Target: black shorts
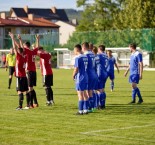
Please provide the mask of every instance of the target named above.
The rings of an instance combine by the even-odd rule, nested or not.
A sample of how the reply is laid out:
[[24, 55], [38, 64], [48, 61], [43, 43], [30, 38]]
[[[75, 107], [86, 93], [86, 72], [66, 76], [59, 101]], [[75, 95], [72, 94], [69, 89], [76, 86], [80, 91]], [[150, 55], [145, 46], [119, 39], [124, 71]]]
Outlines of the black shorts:
[[47, 75], [43, 76], [43, 86], [44, 86], [48, 87], [53, 86], [53, 74], [51, 75]]
[[28, 83], [28, 87], [31, 87], [36, 86], [37, 76], [36, 75], [36, 71], [28, 71], [27, 74]]
[[15, 71], [15, 67], [13, 66], [9, 66], [9, 75], [13, 75], [13, 74]]
[[16, 88], [17, 86], [17, 91], [19, 91], [23, 92], [28, 91], [28, 84], [27, 77], [17, 77], [17, 84]]

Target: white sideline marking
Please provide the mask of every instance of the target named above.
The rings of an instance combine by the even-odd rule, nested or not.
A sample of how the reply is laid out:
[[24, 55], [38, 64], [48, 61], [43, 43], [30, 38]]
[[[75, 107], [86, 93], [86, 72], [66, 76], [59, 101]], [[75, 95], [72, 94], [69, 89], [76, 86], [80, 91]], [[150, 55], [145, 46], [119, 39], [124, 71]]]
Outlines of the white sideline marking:
[[110, 129], [100, 130], [85, 132], [81, 132], [81, 134], [85, 134], [85, 135], [94, 133], [107, 132], [115, 131], [120, 130], [124, 130], [136, 128], [142, 128], [146, 127], [155, 126], [155, 124], [147, 124], [149, 125], [137, 126], [132, 126], [128, 127], [116, 128]]
[[121, 139], [125, 139], [129, 140], [138, 141], [148, 142], [155, 143], [155, 140], [148, 140], [142, 139], [132, 138], [119, 136], [115, 136], [103, 135], [97, 134], [93, 133], [95, 134], [90, 134], [96, 136], [100, 136], [112, 138]]

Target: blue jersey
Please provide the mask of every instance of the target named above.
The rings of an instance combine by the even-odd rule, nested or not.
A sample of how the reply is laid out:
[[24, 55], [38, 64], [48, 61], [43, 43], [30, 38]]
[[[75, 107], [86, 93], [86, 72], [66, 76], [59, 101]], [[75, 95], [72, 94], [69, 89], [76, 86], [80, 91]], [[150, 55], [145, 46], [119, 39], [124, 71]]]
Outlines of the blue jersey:
[[108, 57], [107, 68], [106, 69], [108, 73], [114, 73], [114, 66], [116, 62], [115, 58], [113, 57], [109, 58]]
[[88, 57], [87, 59], [86, 55], [81, 54], [75, 58], [75, 63], [74, 67], [78, 68], [78, 72], [75, 79], [76, 81], [76, 83], [88, 83], [87, 69], [88, 61]]
[[142, 55], [139, 51], [135, 51], [137, 52], [132, 53], [130, 57], [130, 75], [137, 74], [139, 74], [139, 62], [142, 62], [143, 61], [142, 56]]
[[88, 78], [93, 79], [93, 78], [97, 78], [97, 75], [95, 69], [95, 55], [90, 51], [89, 51], [85, 54], [88, 58], [88, 66], [87, 70]]
[[95, 66], [97, 74], [99, 79], [107, 78], [107, 71], [106, 70], [108, 58], [106, 54], [104, 53], [100, 53], [102, 54], [97, 54], [95, 58]]

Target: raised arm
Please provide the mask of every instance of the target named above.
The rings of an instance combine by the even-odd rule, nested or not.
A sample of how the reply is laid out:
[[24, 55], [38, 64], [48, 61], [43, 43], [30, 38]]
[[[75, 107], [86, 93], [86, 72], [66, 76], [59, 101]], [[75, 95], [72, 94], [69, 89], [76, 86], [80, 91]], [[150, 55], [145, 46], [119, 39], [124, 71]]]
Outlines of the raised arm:
[[20, 34], [18, 34], [19, 44], [20, 42], [20, 47], [24, 49], [22, 40]]
[[34, 37], [36, 37], [36, 48], [40, 48], [39, 47], [40, 35], [38, 34]]
[[16, 55], [17, 53], [17, 49], [15, 45], [15, 41], [13, 33], [9, 32], [9, 36], [11, 37], [12, 41], [12, 45], [15, 52]]

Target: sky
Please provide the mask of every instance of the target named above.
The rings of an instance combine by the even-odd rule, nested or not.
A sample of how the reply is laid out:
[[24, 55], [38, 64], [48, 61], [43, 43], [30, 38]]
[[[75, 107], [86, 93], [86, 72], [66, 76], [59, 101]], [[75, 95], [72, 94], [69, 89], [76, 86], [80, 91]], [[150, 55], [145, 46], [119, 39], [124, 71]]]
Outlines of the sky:
[[50, 7], [55, 6], [57, 8], [72, 8], [77, 9], [76, 4], [76, 0], [0, 0], [0, 11], [9, 11], [11, 7], [23, 7], [27, 5], [28, 5], [29, 8], [52, 8]]

